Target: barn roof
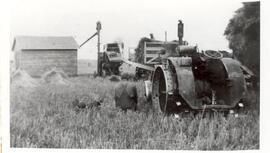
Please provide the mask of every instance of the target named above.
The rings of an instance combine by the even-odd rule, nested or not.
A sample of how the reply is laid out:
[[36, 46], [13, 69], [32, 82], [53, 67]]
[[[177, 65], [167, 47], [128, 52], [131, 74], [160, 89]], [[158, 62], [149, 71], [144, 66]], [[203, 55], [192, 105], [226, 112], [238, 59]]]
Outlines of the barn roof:
[[37, 50], [56, 49], [77, 49], [80, 47], [72, 36], [63, 36], [59, 37], [53, 36], [17, 36], [16, 38], [15, 36], [13, 43], [12, 50]]

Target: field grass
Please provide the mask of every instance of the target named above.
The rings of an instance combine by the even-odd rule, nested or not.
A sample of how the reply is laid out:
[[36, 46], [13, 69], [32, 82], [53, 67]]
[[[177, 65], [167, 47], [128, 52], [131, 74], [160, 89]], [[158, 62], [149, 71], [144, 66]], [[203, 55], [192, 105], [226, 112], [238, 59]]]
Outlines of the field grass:
[[[231, 115], [225, 116], [220, 113], [205, 114], [203, 118], [201, 113], [195, 115], [191, 114], [180, 114], [179, 120], [172, 116], [166, 116], [152, 112], [149, 104], [146, 103], [143, 97], [142, 82], [136, 82], [139, 92], [139, 111], [135, 112], [129, 111], [123, 112], [115, 107], [113, 97], [114, 93], [113, 88], [116, 83], [102, 78], [75, 77], [68, 79], [74, 84], [69, 86], [60, 85], [56, 86], [52, 85], [43, 85], [35, 88], [27, 89], [11, 87], [10, 117], [10, 142], [12, 147], [66, 148], [125, 149], [167, 149], [196, 150], [228, 150], [251, 149], [259, 149], [259, 111], [255, 109], [243, 112], [237, 118]], [[85, 102], [91, 102], [99, 98], [103, 98], [103, 102], [100, 109], [95, 109], [75, 110], [71, 104], [72, 100], [84, 97]]]

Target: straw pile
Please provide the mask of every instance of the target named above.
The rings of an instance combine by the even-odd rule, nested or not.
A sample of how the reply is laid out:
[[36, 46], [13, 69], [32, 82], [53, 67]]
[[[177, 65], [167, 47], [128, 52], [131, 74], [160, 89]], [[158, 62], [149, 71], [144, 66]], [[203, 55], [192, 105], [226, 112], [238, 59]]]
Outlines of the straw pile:
[[72, 82], [68, 81], [68, 77], [67, 74], [64, 73], [64, 71], [54, 68], [49, 71], [45, 72], [42, 76], [42, 78], [45, 83], [52, 84], [70, 85], [71, 83]]
[[23, 70], [22, 70], [19, 69], [14, 72], [13, 73], [11, 79], [11, 85], [16, 87], [31, 88], [35, 87], [39, 85], [38, 81], [31, 77], [28, 73]]

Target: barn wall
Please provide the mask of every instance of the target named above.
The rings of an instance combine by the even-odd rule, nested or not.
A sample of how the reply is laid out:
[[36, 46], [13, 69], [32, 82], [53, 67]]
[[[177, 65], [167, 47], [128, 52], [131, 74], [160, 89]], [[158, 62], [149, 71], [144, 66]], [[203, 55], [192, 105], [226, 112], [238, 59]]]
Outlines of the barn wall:
[[21, 53], [20, 68], [25, 70], [32, 76], [37, 77], [41, 76], [45, 72], [55, 67], [58, 68], [62, 69], [65, 73], [71, 76], [77, 75], [77, 50], [67, 50], [69, 51], [63, 50], [41, 50], [43, 51], [35, 50], [23, 50]]

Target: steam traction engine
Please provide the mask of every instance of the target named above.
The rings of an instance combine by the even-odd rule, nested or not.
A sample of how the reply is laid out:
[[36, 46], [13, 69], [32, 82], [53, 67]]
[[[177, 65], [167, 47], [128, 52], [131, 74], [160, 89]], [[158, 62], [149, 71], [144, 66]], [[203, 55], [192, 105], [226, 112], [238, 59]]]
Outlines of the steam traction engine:
[[175, 48], [171, 49], [173, 47], [166, 47], [166, 43], [164, 43], [164, 50], [160, 50], [158, 57], [159, 64], [154, 65], [154, 71], [150, 81], [145, 81], [146, 93], [147, 98], [152, 100], [153, 106], [156, 110], [166, 113], [175, 113], [190, 110], [190, 109], [197, 110], [210, 110], [208, 109], [220, 110], [231, 109], [239, 106], [242, 107], [244, 98], [246, 93], [246, 82], [243, 70], [239, 62], [229, 57], [223, 57], [222, 53], [217, 51], [209, 50], [199, 52], [197, 46], [188, 46], [187, 43], [183, 43], [182, 39], [183, 35], [183, 23], [180, 21], [178, 25], [178, 33], [179, 41]]

